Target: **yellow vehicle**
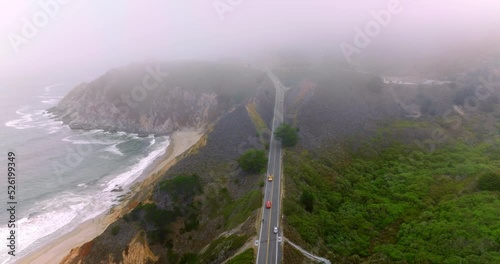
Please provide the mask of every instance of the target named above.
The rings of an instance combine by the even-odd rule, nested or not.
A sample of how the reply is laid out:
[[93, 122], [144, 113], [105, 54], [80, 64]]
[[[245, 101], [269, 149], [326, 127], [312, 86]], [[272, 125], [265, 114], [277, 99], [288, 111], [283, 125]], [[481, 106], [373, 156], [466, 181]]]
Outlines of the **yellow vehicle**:
[[269, 182], [273, 181], [273, 175], [271, 174], [268, 175], [268, 180]]

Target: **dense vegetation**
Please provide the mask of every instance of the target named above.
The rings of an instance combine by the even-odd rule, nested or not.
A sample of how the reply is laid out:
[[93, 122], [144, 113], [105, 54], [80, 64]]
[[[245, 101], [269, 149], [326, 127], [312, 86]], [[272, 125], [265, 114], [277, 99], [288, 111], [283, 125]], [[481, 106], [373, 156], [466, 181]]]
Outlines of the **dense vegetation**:
[[251, 149], [247, 151], [237, 160], [241, 168], [245, 171], [251, 173], [261, 173], [265, 170], [267, 163], [268, 160], [266, 154], [264, 150]]
[[202, 192], [203, 189], [199, 177], [195, 173], [191, 175], [179, 175], [171, 179], [163, 181], [159, 184], [159, 189], [167, 192], [174, 197], [175, 200], [181, 200], [186, 197], [191, 197], [198, 194]]
[[500, 208], [498, 185], [500, 162], [500, 149], [497, 145], [485, 143], [473, 146], [460, 143], [453, 146], [438, 148], [434, 153], [412, 152], [405, 146], [394, 144], [373, 155], [367, 155], [367, 149], [361, 149], [342, 163], [329, 157], [315, 158], [306, 152], [301, 153], [287, 151], [285, 157], [286, 185], [289, 193], [284, 200], [284, 211], [286, 218], [286, 237], [301, 242], [311, 250], [317, 251], [335, 262], [355, 261], [365, 258], [382, 263], [402, 261], [409, 263], [500, 263], [500, 230], [498, 215]]
[[282, 142], [285, 147], [291, 147], [296, 145], [299, 139], [297, 131], [297, 129], [288, 124], [284, 123], [283, 123], [276, 129], [275, 134], [275, 136]]
[[478, 183], [478, 187], [482, 190], [496, 191], [500, 191], [500, 175], [499, 173], [487, 172], [479, 177]]
[[224, 205], [222, 208], [222, 216], [223, 214], [225, 224], [227, 229], [233, 228], [239, 224], [245, 221], [251, 214], [251, 213], [262, 205], [262, 192], [259, 190], [252, 190], [236, 200], [229, 199], [229, 195], [218, 203], [224, 201]]
[[173, 222], [179, 215], [179, 211], [165, 210], [158, 208], [156, 204], [144, 204], [140, 203], [137, 207], [133, 209], [130, 213], [124, 216], [124, 220], [128, 222], [130, 221], [139, 222], [142, 228], [146, 231], [148, 238], [149, 242], [153, 244], [159, 243], [160, 244], [167, 244], [168, 241], [166, 239], [169, 232], [169, 224]]
[[254, 256], [254, 251], [251, 247], [240, 254], [231, 259], [226, 263], [229, 264], [251, 264], [255, 263]]
[[[138, 222], [143, 229], [147, 234], [149, 242], [153, 244], [163, 244], [171, 247], [171, 241], [168, 240], [168, 235], [170, 231], [170, 224], [174, 222], [177, 218], [182, 216], [184, 219], [184, 227], [180, 232], [186, 232], [197, 228], [199, 224], [198, 217], [201, 204], [193, 202], [194, 196], [201, 194], [203, 190], [200, 179], [196, 174], [188, 175], [181, 174], [170, 179], [160, 182], [159, 187], [159, 192], [164, 193], [172, 197], [173, 208], [169, 209], [160, 208], [156, 203], [149, 203], [145, 204], [141, 203], [137, 206], [128, 214], [124, 216], [124, 220], [128, 222], [131, 221]], [[112, 231], [118, 234], [119, 231]]]

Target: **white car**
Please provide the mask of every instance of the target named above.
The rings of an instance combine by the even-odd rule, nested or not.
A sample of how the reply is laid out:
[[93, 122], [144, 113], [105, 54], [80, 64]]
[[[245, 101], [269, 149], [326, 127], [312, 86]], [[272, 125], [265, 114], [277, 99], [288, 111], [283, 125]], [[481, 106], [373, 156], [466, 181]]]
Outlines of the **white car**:
[[278, 228], [276, 227], [275, 226], [273, 230], [274, 234], [277, 234], [278, 232]]

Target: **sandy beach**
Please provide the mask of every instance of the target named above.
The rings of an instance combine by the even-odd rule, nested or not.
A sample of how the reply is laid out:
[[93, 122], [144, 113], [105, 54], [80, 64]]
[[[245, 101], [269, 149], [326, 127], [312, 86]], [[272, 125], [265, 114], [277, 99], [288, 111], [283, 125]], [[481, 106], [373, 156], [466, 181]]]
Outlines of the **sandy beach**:
[[[16, 259], [14, 263], [31, 263], [35, 264], [46, 263], [60, 263], [63, 258], [70, 253], [71, 249], [78, 247], [100, 235], [105, 229], [121, 215], [122, 211], [127, 204], [128, 199], [125, 199], [122, 203], [106, 213], [82, 223], [72, 231], [62, 236], [57, 238], [33, 252]], [[170, 137], [170, 143], [165, 154], [154, 162], [131, 188], [131, 194], [126, 195], [129, 198], [143, 187], [151, 184], [161, 174], [176, 162], [175, 158], [183, 153], [200, 140], [202, 134], [198, 131], [179, 131], [173, 133]]]

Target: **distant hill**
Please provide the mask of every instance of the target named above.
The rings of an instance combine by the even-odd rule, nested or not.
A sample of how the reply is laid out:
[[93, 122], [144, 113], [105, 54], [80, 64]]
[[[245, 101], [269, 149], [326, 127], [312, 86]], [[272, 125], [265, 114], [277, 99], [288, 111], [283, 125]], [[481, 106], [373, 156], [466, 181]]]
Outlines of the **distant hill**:
[[[497, 187], [481, 187], [481, 182], [489, 182], [488, 186], [496, 186], [493, 182], [500, 181], [500, 108], [497, 90], [480, 100], [476, 92], [482, 76], [487, 80], [490, 73], [498, 72], [499, 67], [479, 67], [456, 75], [451, 83], [425, 81], [406, 84], [380, 81], [384, 79], [369, 73], [324, 66], [314, 68], [274, 71], [290, 87], [286, 99], [286, 120], [299, 128], [300, 144], [284, 152], [285, 196], [283, 201], [284, 223], [284, 236], [311, 252], [329, 259], [333, 263], [496, 263], [500, 261], [498, 227], [493, 220], [500, 207], [500, 192], [491, 190]], [[295, 252], [285, 246], [284, 263], [301, 263]], [[494, 88], [499, 78], [492, 78]]]
[[112, 131], [122, 131], [143, 134], [164, 134], [183, 128], [204, 129], [222, 115], [237, 105], [242, 103], [256, 92], [266, 78], [265, 73], [248, 67], [224, 64], [204, 62], [160, 62], [162, 63], [132, 64], [125, 67], [113, 69], [90, 83], [83, 83], [77, 86], [64, 97], [57, 106], [49, 110], [73, 129], [102, 129]]

